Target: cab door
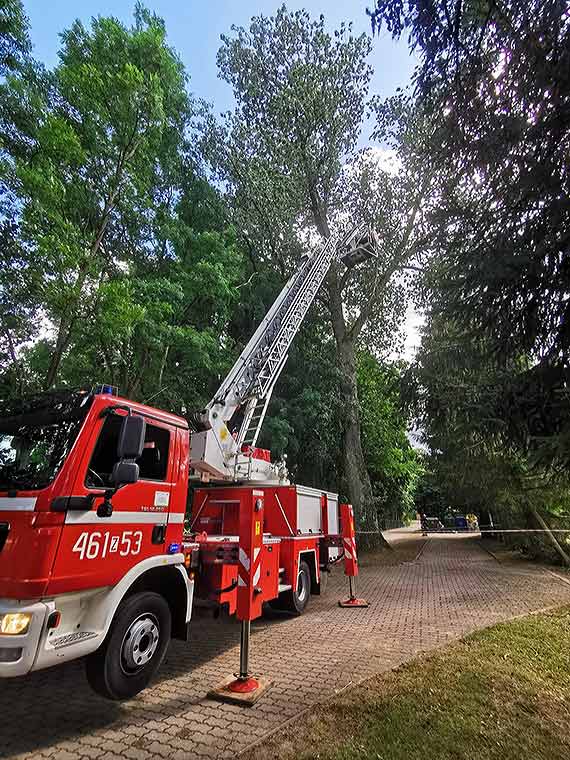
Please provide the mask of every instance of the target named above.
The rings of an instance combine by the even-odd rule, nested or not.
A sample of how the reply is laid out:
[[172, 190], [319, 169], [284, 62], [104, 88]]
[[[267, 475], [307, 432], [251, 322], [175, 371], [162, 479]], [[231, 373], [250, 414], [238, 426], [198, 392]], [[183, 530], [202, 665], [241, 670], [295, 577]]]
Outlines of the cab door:
[[[177, 446], [175, 429], [162, 421], [147, 417], [144, 450], [137, 462], [139, 466], [139, 480], [135, 483], [123, 486], [111, 498], [113, 508], [111, 516], [98, 516], [98, 507], [102, 504], [101, 492], [111, 486], [111, 474], [117, 459], [117, 445], [123, 419], [122, 414], [110, 413], [98, 421], [83, 455], [71, 496], [76, 498], [70, 503], [84, 508], [67, 510], [48, 593], [55, 594], [112, 585], [119, 581], [129, 569], [143, 560], [166, 552], [166, 530], [177, 469], [175, 463]], [[88, 510], [81, 497], [94, 496], [93, 506]]]

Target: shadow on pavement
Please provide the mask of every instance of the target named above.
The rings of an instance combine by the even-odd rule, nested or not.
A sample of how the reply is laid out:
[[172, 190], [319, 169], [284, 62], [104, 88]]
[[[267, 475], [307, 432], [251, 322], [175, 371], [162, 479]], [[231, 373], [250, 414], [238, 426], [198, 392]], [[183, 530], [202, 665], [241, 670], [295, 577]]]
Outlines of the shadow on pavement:
[[[2, 719], [0, 730], [0, 757], [8, 758], [21, 753], [39, 752], [42, 748], [55, 743], [90, 735], [99, 730], [110, 729], [126, 720], [143, 725], [153, 715], [152, 687], [174, 680], [171, 700], [160, 699], [160, 710], [175, 715], [205, 700], [207, 691], [203, 675], [194, 677], [193, 673], [218, 656], [239, 645], [240, 623], [234, 618], [221, 617], [215, 620], [211, 614], [200, 612], [195, 617], [189, 642], [172, 641], [164, 661], [149, 689], [129, 702], [113, 702], [100, 697], [92, 691], [86, 679], [83, 660], [75, 661], [20, 678], [3, 680], [0, 696], [0, 712]], [[290, 615], [266, 609], [264, 616], [252, 624], [254, 636], [268, 627], [291, 619]], [[235, 669], [238, 669], [239, 655], [236, 648]]]

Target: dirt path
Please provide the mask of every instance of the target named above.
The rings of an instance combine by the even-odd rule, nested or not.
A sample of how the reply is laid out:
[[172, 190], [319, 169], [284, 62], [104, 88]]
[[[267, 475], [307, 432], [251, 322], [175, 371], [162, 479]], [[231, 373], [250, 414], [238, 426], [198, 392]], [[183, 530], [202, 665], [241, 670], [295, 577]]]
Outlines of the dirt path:
[[[235, 621], [194, 620], [193, 639], [189, 644], [174, 643], [154, 685], [128, 704], [110, 703], [92, 694], [85, 681], [81, 663], [74, 663], [22, 679], [3, 681], [0, 696], [0, 756], [39, 758], [149, 759], [163, 757], [173, 760], [207, 757], [233, 757], [317, 701], [322, 700], [374, 674], [394, 667], [423, 650], [433, 649], [476, 628], [539, 609], [570, 602], [570, 586], [543, 569], [524, 564], [500, 564], [479, 546], [476, 539], [463, 535], [430, 537], [419, 557], [399, 565], [366, 563], [359, 579], [359, 594], [370, 600], [368, 610], [339, 610], [336, 600], [347, 593], [342, 572], [333, 575], [325, 596], [312, 599], [306, 614], [299, 618], [282, 617], [254, 622], [252, 657], [253, 667], [276, 683], [253, 709], [215, 703], [204, 697], [209, 688], [237, 669], [239, 628]], [[418, 541], [416, 533], [399, 534], [397, 541]]]

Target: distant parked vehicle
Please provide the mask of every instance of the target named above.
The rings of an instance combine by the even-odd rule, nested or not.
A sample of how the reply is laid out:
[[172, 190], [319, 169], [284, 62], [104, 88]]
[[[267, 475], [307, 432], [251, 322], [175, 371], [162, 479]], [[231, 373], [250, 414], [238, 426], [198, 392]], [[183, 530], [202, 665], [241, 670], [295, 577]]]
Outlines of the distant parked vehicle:
[[462, 515], [456, 515], [454, 519], [454, 526], [455, 530], [462, 531], [467, 531], [469, 526], [466, 517]]
[[455, 517], [454, 513], [448, 513], [442, 517], [442, 521], [445, 531], [453, 532], [456, 530]]
[[421, 524], [422, 530], [425, 532], [440, 532], [445, 529], [443, 524], [439, 518], [435, 517], [423, 517]]

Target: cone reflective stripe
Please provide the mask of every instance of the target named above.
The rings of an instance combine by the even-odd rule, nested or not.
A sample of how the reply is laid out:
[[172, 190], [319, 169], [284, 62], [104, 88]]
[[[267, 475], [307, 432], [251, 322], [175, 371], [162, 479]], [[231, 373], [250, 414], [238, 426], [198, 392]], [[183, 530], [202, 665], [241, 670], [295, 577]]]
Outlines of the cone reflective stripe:
[[354, 517], [352, 505], [348, 504], [340, 504], [340, 514], [342, 527], [345, 574], [348, 576], [354, 577], [358, 575], [358, 564], [356, 547], [355, 532]]
[[[354, 576], [358, 574], [358, 568], [356, 547], [355, 538], [343, 538], [343, 547], [345, 559], [345, 574]], [[346, 566], [347, 561], [354, 562], [354, 568], [350, 567], [350, 571]]]
[[345, 574], [349, 579], [349, 598], [345, 600], [339, 601], [339, 606], [349, 608], [357, 608], [368, 607], [366, 600], [357, 597], [356, 592], [356, 577], [359, 571], [358, 566], [355, 533], [354, 517], [352, 505], [346, 504], [340, 504], [340, 513], [343, 541]]
[[262, 611], [261, 594], [255, 592], [260, 580], [263, 538], [263, 510], [264, 506], [263, 491], [254, 489], [244, 493], [240, 501], [238, 571], [237, 608], [236, 612], [238, 619], [250, 621], [260, 616]]

